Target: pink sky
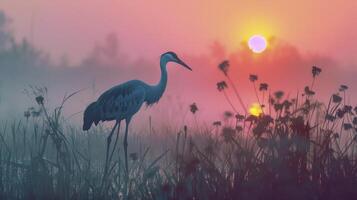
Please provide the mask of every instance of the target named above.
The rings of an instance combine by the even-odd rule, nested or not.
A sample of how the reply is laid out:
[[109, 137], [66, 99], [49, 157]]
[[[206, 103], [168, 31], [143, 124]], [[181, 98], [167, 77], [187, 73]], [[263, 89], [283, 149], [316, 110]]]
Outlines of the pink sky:
[[[303, 91], [304, 86], [311, 83], [311, 65], [323, 67], [323, 74], [314, 88], [327, 98], [342, 84], [349, 84], [353, 100], [357, 100], [356, 89], [356, 75], [357, 29], [354, 24], [357, 20], [357, 2], [350, 0], [333, 2], [319, 1], [252, 1], [228, 0], [224, 1], [200, 0], [182, 0], [178, 1], [158, 0], [143, 1], [135, 0], [25, 0], [1, 0], [0, 6], [12, 20], [12, 29], [18, 38], [27, 37], [39, 48], [50, 53], [54, 58], [58, 58], [63, 54], [67, 54], [71, 61], [77, 62], [88, 56], [96, 44], [102, 44], [109, 33], [116, 33], [119, 43], [119, 58], [115, 57], [110, 69], [104, 70], [98, 66], [88, 75], [81, 73], [88, 71], [83, 64], [78, 74], [73, 75], [71, 70], [63, 69], [66, 73], [64, 77], [60, 77], [58, 82], [65, 83], [67, 79], [80, 79], [84, 85], [70, 84], [67, 92], [87, 87], [95, 77], [99, 86], [98, 94], [115, 84], [137, 77], [152, 84], [158, 80], [159, 72], [158, 64], [160, 54], [168, 50], [173, 50], [194, 69], [191, 74], [179, 68], [170, 66], [168, 87], [162, 101], [172, 105], [171, 99], [184, 102], [182, 106], [186, 107], [193, 102], [197, 102], [203, 117], [214, 113], [213, 119], [225, 109], [229, 109], [222, 95], [216, 89], [215, 84], [225, 78], [217, 69], [217, 64], [226, 58], [232, 62], [231, 75], [238, 86], [247, 106], [255, 100], [252, 85], [248, 80], [249, 73], [259, 74], [259, 82], [268, 82], [274, 91], [284, 89], [290, 95], [296, 95], [297, 91]], [[273, 37], [267, 51], [260, 55], [254, 55], [241, 43], [253, 34], [262, 34], [268, 37]], [[89, 101], [88, 96], [84, 99], [75, 111], [83, 110]], [[167, 104], [161, 103], [155, 107], [154, 111], [167, 111]]]
[[160, 53], [169, 49], [197, 55], [204, 53], [214, 40], [218, 40], [230, 49], [235, 49], [246, 35], [262, 32], [278, 37], [296, 46], [303, 52], [317, 53], [334, 57], [345, 66], [350, 67], [356, 62], [354, 54], [357, 50], [357, 29], [354, 24], [357, 20], [357, 1], [351, 0], [339, 1], [311, 0], [294, 1], [296, 2], [281, 0], [277, 1], [231, 0], [220, 1], [216, 0], [182, 0], [178, 1], [156, 0], [145, 1], [133, 0], [50, 0], [1, 0], [0, 7], [13, 19], [13, 29], [17, 36], [31, 38], [31, 23], [33, 27], [32, 39], [39, 47], [48, 51], [56, 58], [65, 53], [70, 55], [71, 60], [76, 61], [85, 56], [97, 41], [101, 41], [108, 33], [114, 32], [118, 34], [122, 49], [132, 57], [145, 57], [152, 60], [157, 59]]

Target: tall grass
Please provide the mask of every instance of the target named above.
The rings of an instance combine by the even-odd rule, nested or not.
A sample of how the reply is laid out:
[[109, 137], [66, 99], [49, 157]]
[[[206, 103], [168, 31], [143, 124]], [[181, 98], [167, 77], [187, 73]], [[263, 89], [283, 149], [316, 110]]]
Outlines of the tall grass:
[[[255, 94], [264, 111], [260, 116], [246, 115], [243, 101], [240, 95], [234, 90], [245, 114], [238, 113], [233, 100], [226, 98], [234, 112], [225, 112], [224, 120], [215, 122], [209, 127], [184, 127], [178, 132], [169, 129], [154, 131], [150, 118], [150, 130], [143, 133], [134, 133], [130, 135], [129, 158], [129, 177], [126, 177], [125, 168], [120, 147], [114, 150], [112, 158], [106, 173], [105, 143], [108, 132], [107, 128], [100, 126], [86, 133], [65, 121], [61, 113], [65, 104], [73, 94], [64, 98], [62, 105], [52, 110], [46, 106], [46, 88], [34, 88], [32, 93], [35, 105], [24, 113], [24, 118], [17, 121], [4, 121], [0, 123], [0, 199], [190, 199], [357, 199], [357, 154], [356, 150], [357, 108], [346, 104], [345, 97], [349, 87], [343, 85], [331, 97], [328, 103], [324, 104], [315, 98], [314, 84], [321, 70], [315, 66], [312, 70], [313, 78], [310, 87], [306, 87], [303, 94], [298, 94], [293, 98], [287, 98], [281, 90], [267, 95], [268, 84], [261, 83], [258, 91], [256, 85], [259, 76], [251, 75], [250, 79], [253, 83]], [[227, 84], [223, 81], [217, 85], [227, 98]], [[199, 104], [192, 104], [186, 108], [194, 114], [199, 111]], [[108, 175], [103, 180], [103, 173]], [[227, 67], [223, 73], [228, 74]]]

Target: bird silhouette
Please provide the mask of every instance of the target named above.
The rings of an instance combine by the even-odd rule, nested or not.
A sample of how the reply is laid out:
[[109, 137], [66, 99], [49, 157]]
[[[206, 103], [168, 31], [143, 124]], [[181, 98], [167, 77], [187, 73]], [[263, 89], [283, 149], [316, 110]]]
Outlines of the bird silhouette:
[[126, 124], [124, 139], [123, 143], [124, 147], [126, 172], [128, 172], [127, 150], [128, 142], [127, 144], [128, 129], [131, 119], [140, 109], [143, 104], [152, 105], [158, 102], [162, 96], [166, 88], [168, 76], [166, 67], [168, 62], [175, 62], [190, 70], [193, 70], [179, 58], [174, 52], [167, 52], [161, 55], [160, 61], [161, 77], [157, 85], [151, 85], [139, 80], [131, 80], [113, 87], [106, 91], [94, 102], [87, 106], [84, 113], [83, 126], [83, 130], [89, 130], [94, 122], [95, 126], [101, 121], [109, 121], [116, 120], [115, 124], [111, 132], [107, 138], [106, 165], [107, 165], [110, 145], [112, 136], [116, 128], [118, 127], [118, 135], [120, 128], [120, 124], [122, 120], [125, 120]]

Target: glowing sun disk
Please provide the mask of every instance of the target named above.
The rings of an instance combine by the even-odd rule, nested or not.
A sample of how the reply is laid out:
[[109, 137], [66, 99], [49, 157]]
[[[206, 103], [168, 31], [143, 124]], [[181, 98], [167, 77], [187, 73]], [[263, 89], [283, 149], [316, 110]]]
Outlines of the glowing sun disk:
[[255, 53], [260, 53], [264, 51], [267, 47], [267, 43], [266, 39], [263, 36], [259, 35], [254, 35], [249, 39], [248, 44], [249, 48]]

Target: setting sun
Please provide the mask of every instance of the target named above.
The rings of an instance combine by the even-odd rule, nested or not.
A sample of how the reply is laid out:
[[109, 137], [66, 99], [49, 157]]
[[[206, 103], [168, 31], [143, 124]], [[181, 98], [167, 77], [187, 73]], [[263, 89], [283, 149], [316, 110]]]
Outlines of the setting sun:
[[267, 47], [267, 42], [265, 38], [263, 36], [259, 35], [254, 35], [249, 39], [248, 44], [249, 48], [255, 53], [262, 53]]
[[261, 106], [257, 103], [253, 103], [249, 109], [249, 113], [254, 116], [258, 117], [259, 116], [263, 113]]

